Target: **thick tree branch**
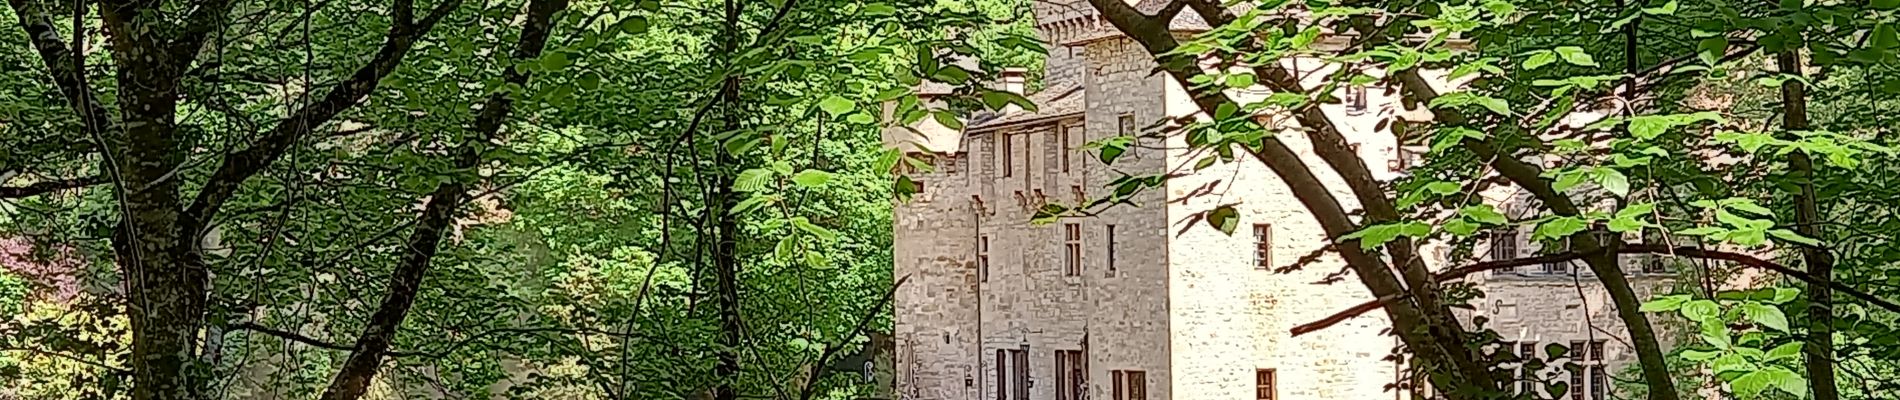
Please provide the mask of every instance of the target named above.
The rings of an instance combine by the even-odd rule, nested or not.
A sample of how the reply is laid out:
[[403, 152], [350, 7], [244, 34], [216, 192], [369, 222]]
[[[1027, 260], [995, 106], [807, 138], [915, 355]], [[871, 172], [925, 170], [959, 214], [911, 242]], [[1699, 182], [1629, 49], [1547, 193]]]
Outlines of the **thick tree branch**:
[[81, 188], [106, 183], [107, 179], [100, 176], [91, 176], [89, 177], [65, 179], [38, 182], [23, 186], [11, 187], [0, 186], [0, 199], [20, 198], [34, 196], [50, 192], [69, 189]]
[[[375, 90], [383, 78], [395, 70], [413, 46], [441, 20], [458, 7], [463, 0], [443, 0], [419, 24], [393, 23], [381, 47], [369, 62], [315, 103], [307, 105], [280, 122], [251, 147], [226, 156], [180, 219], [183, 232], [194, 237], [209, 225], [221, 207], [247, 179], [262, 171], [277, 160], [294, 144]], [[399, 4], [397, 13], [407, 9]]]
[[47, 10], [39, 7], [41, 3], [36, 0], [7, 0], [19, 22], [54, 82], [89, 133], [101, 133], [111, 126], [108, 112], [97, 102], [92, 89], [86, 82], [78, 59], [59, 34]]
[[[1617, 249], [1616, 254], [1654, 254], [1727, 261], [1743, 266], [1771, 271], [1812, 284], [1823, 283], [1828, 287], [1862, 300], [1880, 308], [1900, 314], [1900, 304], [1837, 282], [1823, 282], [1813, 275], [1770, 261], [1746, 254], [1689, 247], [1675, 247], [1655, 245], [1626, 245]], [[1476, 273], [1487, 271], [1548, 263], [1567, 262], [1604, 254], [1602, 249], [1592, 252], [1579, 252], [1575, 251], [1541, 256], [1482, 262], [1437, 273], [1433, 278], [1441, 282], [1458, 279]], [[1398, 300], [1401, 296], [1390, 296], [1368, 301], [1316, 321], [1300, 325], [1291, 329], [1291, 334], [1296, 336], [1320, 330], [1379, 308], [1383, 304]]]
[[[389, 277], [389, 288], [366, 328], [358, 337], [352, 351], [321, 397], [325, 400], [356, 400], [366, 393], [409, 310], [413, 305], [445, 231], [453, 221], [470, 189], [462, 179], [453, 179], [439, 185], [431, 195], [416, 228], [407, 240], [405, 248], [410, 250]], [[499, 140], [501, 128], [511, 114], [514, 103], [513, 93], [500, 92], [490, 95], [477, 115], [472, 134], [458, 149], [454, 162], [457, 170], [470, 170], [480, 164], [482, 149]], [[531, 60], [540, 56], [549, 38], [555, 15], [568, 7], [568, 0], [534, 0], [529, 3], [526, 18], [512, 58], [517, 61]], [[505, 67], [502, 79], [509, 84], [526, 86], [530, 77], [526, 71]], [[434, 25], [449, 8], [439, 8], [423, 19], [421, 30]], [[448, 0], [445, 5], [460, 1]]]

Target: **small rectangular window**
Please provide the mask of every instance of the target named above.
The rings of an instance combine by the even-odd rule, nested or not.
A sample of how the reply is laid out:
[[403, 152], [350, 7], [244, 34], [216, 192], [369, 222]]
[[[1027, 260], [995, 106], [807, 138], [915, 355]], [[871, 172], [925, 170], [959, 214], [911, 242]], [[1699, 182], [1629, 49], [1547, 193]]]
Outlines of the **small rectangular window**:
[[1106, 251], [1106, 273], [1108, 277], [1113, 277], [1117, 269], [1116, 228], [1115, 224], [1106, 225], [1105, 233]]
[[[1128, 136], [1132, 137], [1137, 136], [1139, 128], [1136, 126], [1135, 117], [1131, 114], [1124, 114], [1119, 116], [1117, 120], [1118, 126], [1117, 134], [1121, 136]], [[1126, 149], [1125, 156], [1134, 159], [1140, 159], [1141, 154], [1141, 150], [1138, 145], [1139, 140], [1136, 140]]]
[[1003, 144], [1003, 149], [1000, 153], [1002, 164], [1003, 177], [1011, 177], [1014, 169], [1013, 157], [1014, 153], [1014, 140], [1008, 135], [998, 131], [997, 135]]
[[1066, 263], [1065, 276], [1080, 276], [1082, 269], [1082, 254], [1081, 231], [1080, 224], [1064, 224], [1065, 238], [1065, 259]]
[[1574, 400], [1581, 400], [1585, 398], [1584, 375], [1581, 371], [1571, 372], [1569, 377], [1570, 397]]
[[1272, 268], [1272, 226], [1269, 224], [1253, 224], [1253, 233], [1255, 241], [1254, 246], [1254, 265], [1256, 269], [1267, 270]]
[[1145, 372], [1137, 370], [1113, 370], [1112, 375], [1112, 384], [1111, 399], [1116, 400], [1145, 400], [1146, 385]]
[[989, 237], [986, 235], [979, 237], [977, 248], [977, 261], [980, 281], [987, 282], [989, 275], [990, 268], [989, 257]]
[[1369, 109], [1367, 88], [1362, 85], [1349, 85], [1346, 89], [1345, 97], [1346, 109], [1347, 115], [1358, 115], [1363, 114]]
[[[1517, 257], [1518, 245], [1516, 231], [1507, 228], [1493, 231], [1490, 236], [1489, 259], [1493, 261], [1509, 260]], [[1515, 267], [1494, 269], [1495, 274], [1509, 274], [1515, 272]]]
[[1256, 400], [1275, 400], [1277, 397], [1275, 369], [1256, 369]]
[[1070, 172], [1071, 132], [1069, 126], [1058, 123], [1057, 128], [1059, 144], [1060, 160], [1060, 164], [1062, 172], [1066, 173]]
[[[1532, 378], [1535, 378], [1536, 371], [1530, 369], [1528, 364], [1521, 363], [1517, 369], [1518, 381], [1516, 385], [1517, 393], [1526, 393], [1535, 391], [1535, 384]], [[1536, 342], [1524, 342], [1518, 344], [1519, 348], [1520, 357], [1526, 360], [1535, 358], [1539, 358], [1536, 352]]]

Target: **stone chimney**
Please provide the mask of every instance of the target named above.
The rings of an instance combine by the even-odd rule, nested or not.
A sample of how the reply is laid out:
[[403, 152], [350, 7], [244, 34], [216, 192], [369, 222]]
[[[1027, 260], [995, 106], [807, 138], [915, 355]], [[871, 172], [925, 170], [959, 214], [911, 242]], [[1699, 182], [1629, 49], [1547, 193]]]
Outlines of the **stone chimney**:
[[[1001, 71], [1001, 89], [1018, 95], [1022, 95], [1026, 96], [1026, 82], [1028, 70], [1024, 68], [1014, 67], [1006, 68]], [[1006, 106], [1001, 112], [1008, 113], [1020, 111], [1021, 107], [1012, 103]]]

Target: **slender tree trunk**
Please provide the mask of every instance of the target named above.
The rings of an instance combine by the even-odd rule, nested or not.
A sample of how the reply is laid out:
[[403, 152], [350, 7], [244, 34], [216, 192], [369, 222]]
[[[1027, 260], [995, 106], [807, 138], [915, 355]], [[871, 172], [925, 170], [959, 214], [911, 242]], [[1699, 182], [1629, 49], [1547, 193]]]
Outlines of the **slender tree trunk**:
[[[1809, 275], [1815, 279], [1808, 284], [1809, 315], [1808, 338], [1803, 347], [1810, 386], [1816, 400], [1833, 400], [1839, 397], [1833, 357], [1834, 341], [1832, 289], [1829, 284], [1832, 280], [1833, 259], [1825, 248], [1802, 246], [1801, 251]], [[1790, 152], [1790, 170], [1801, 188], [1796, 197], [1796, 232], [1811, 238], [1821, 239], [1817, 201], [1813, 180], [1815, 176], [1812, 161], [1803, 151]], [[1805, 84], [1800, 79], [1788, 79], [1783, 81], [1781, 88], [1784, 130], [1795, 131], [1809, 129]], [[1776, 54], [1777, 66], [1782, 73], [1797, 76], [1802, 74], [1800, 59], [1794, 50], [1787, 50]]]
[[[740, 313], [737, 254], [737, 216], [730, 212], [739, 200], [732, 189], [734, 178], [730, 171], [736, 171], [737, 159], [714, 145], [717, 175], [714, 201], [708, 204], [708, 212], [713, 214], [717, 220], [714, 267], [721, 331], [720, 348], [715, 372], [719, 382], [714, 391], [714, 400], [736, 400], [738, 396], [737, 386], [741, 369], [738, 354], [743, 338], [743, 325]], [[724, 0], [725, 37], [722, 48], [728, 70], [721, 89], [721, 96], [726, 104], [722, 112], [725, 132], [740, 128], [739, 87], [731, 59], [738, 54], [740, 5], [736, 0]]]
[[[355, 400], [365, 393], [379, 370], [407, 313], [413, 305], [445, 230], [453, 223], [460, 206], [468, 198], [469, 185], [460, 178], [439, 185], [431, 195], [419, 222], [404, 245], [410, 251], [389, 278], [390, 285], [385, 297], [356, 341], [352, 352], [321, 397], [325, 400]], [[500, 139], [501, 128], [511, 114], [514, 100], [511, 93], [496, 93], [487, 99], [476, 119], [472, 135], [458, 149], [454, 163], [458, 171], [467, 171], [479, 165], [483, 148]], [[533, 0], [528, 4], [527, 17], [513, 54], [513, 61], [522, 62], [539, 57], [548, 39], [553, 23], [553, 16], [568, 7], [568, 0]], [[503, 67], [504, 81], [524, 87], [530, 77], [524, 70]]]

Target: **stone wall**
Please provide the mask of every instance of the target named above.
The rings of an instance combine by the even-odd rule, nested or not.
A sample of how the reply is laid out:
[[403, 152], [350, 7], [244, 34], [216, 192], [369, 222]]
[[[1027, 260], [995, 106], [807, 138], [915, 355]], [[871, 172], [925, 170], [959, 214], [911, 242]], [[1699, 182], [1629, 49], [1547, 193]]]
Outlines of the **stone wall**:
[[[1148, 399], [1169, 399], [1172, 393], [1170, 383], [1177, 374], [1170, 370], [1170, 298], [1167, 292], [1172, 239], [1165, 214], [1164, 193], [1154, 189], [1138, 195], [1133, 204], [1111, 207], [1091, 221], [1084, 221], [1085, 231], [1093, 233], [1099, 242], [1109, 223], [1116, 226], [1116, 269], [1112, 274], [1101, 268], [1085, 275], [1094, 280], [1091, 302], [1095, 305], [1090, 325], [1089, 384], [1093, 400], [1111, 398], [1113, 370], [1139, 370], [1145, 373]], [[1117, 136], [1124, 114], [1132, 117], [1134, 131], [1165, 116], [1166, 108], [1162, 94], [1165, 76], [1149, 74], [1152, 66], [1144, 50], [1128, 39], [1120, 38], [1090, 43], [1083, 48], [1087, 63], [1086, 121], [1091, 140]], [[1109, 165], [1091, 159], [1088, 187], [1106, 194], [1108, 183], [1124, 174], [1140, 176], [1161, 173], [1166, 156], [1154, 147], [1160, 143], [1147, 142]], [[1090, 260], [1106, 260], [1107, 246], [1088, 246]]]
[[[1169, 182], [1169, 219], [1175, 234], [1170, 251], [1182, 255], [1170, 261], [1175, 392], [1195, 394], [1190, 398], [1248, 399], [1255, 395], [1256, 369], [1275, 369], [1279, 399], [1376, 399], [1394, 396], [1383, 388], [1394, 381], [1395, 364], [1384, 360], [1396, 342], [1380, 333], [1388, 324], [1381, 314], [1365, 315], [1320, 331], [1292, 338], [1291, 327], [1313, 321], [1373, 298], [1353, 276], [1334, 283], [1316, 283], [1345, 268], [1342, 260], [1330, 254], [1290, 271], [1278, 272], [1328, 244], [1324, 230], [1278, 176], [1257, 160], [1242, 153], [1233, 163], [1222, 163]], [[1391, 135], [1373, 130], [1382, 98], [1369, 98], [1369, 112], [1348, 114], [1342, 104], [1320, 106], [1341, 126], [1349, 142], [1360, 145], [1362, 158], [1377, 172], [1383, 169], [1394, 148]], [[1315, 155], [1305, 135], [1289, 131], [1276, 137], [1296, 151], [1348, 210], [1358, 208], [1344, 182]], [[1211, 227], [1197, 216], [1222, 205], [1233, 205], [1239, 212], [1239, 222], [1230, 236]], [[1185, 171], [1211, 152], [1189, 152], [1180, 134], [1170, 138], [1169, 164]], [[1184, 91], [1170, 79], [1167, 97], [1170, 115], [1194, 115], [1199, 111]], [[1269, 268], [1259, 268], [1254, 260], [1256, 223], [1271, 233]], [[1287, 60], [1286, 65], [1316, 79], [1325, 75], [1314, 60]], [[1263, 89], [1232, 93], [1241, 98], [1265, 96]]]

